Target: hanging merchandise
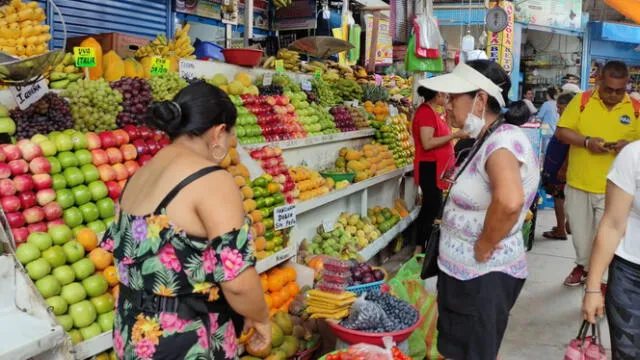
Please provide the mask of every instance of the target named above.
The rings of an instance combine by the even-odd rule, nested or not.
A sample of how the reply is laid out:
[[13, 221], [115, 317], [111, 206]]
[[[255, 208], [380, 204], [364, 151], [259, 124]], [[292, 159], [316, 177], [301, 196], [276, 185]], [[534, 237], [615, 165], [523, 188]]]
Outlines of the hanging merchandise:
[[419, 40], [416, 44], [415, 52], [417, 57], [431, 59], [436, 59], [440, 57], [440, 48], [444, 42], [438, 27], [438, 23], [437, 20], [433, 14], [433, 4], [432, 0], [426, 0], [426, 12], [417, 16], [414, 22], [414, 29], [416, 36]]
[[[502, 8], [507, 13], [507, 23], [503, 30], [499, 32], [490, 31], [488, 36], [487, 53], [490, 60], [499, 63], [509, 74], [513, 69], [513, 53], [512, 55], [514, 39], [514, 15], [515, 11], [513, 3], [510, 1], [501, 0], [494, 2], [494, 7]], [[503, 26], [497, 26], [494, 30], [500, 30], [498, 29]], [[494, 26], [489, 26], [490, 30]], [[497, 10], [495, 13], [498, 14]]]

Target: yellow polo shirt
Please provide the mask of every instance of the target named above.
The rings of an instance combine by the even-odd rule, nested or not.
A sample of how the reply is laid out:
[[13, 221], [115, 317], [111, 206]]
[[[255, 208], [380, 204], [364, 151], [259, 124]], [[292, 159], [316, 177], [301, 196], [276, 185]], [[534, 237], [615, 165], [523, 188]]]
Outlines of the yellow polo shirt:
[[[578, 94], [568, 105], [559, 122], [558, 127], [571, 129], [584, 136], [597, 137], [601, 138], [608, 142], [616, 142], [620, 140], [634, 141], [640, 139], [639, 122], [635, 115], [633, 106], [629, 97], [625, 96], [624, 100], [609, 111], [602, 102], [596, 90], [587, 104], [583, 112], [579, 112], [582, 102], [582, 94]], [[570, 146], [567, 176], [567, 184], [574, 188], [587, 192], [597, 194], [604, 194], [606, 189], [606, 177], [615, 158], [616, 153], [593, 154], [583, 147]]]

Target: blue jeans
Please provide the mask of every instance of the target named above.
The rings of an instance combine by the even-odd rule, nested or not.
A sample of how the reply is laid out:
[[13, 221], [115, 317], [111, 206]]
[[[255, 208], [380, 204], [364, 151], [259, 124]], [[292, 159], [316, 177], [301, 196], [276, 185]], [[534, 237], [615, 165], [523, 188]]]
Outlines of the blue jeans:
[[639, 359], [640, 355], [640, 265], [628, 261], [617, 256], [615, 256], [609, 268], [609, 278], [605, 302], [607, 317], [610, 329], [610, 335], [611, 339], [613, 360]]

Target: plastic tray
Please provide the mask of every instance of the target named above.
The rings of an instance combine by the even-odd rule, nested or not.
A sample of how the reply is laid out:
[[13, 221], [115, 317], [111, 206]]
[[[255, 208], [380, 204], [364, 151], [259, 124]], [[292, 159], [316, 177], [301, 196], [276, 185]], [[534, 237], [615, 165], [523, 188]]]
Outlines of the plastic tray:
[[337, 322], [329, 321], [327, 322], [329, 326], [338, 338], [349, 344], [365, 343], [384, 347], [383, 338], [386, 337], [391, 337], [396, 344], [398, 344], [406, 340], [419, 326], [425, 319], [422, 315], [414, 325], [406, 329], [397, 332], [379, 333], [371, 333], [355, 330], [351, 330], [341, 326]]
[[347, 287], [345, 290], [348, 291], [355, 293], [358, 297], [364, 293], [375, 292], [380, 292], [382, 286], [385, 282], [386, 281], [382, 280], [380, 281], [364, 284], [352, 286]]

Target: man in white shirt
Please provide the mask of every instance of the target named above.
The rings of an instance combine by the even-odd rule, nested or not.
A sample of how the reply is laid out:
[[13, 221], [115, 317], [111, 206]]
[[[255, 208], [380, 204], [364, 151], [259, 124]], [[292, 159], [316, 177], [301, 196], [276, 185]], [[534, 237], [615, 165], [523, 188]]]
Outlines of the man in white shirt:
[[525, 91], [523, 100], [528, 107], [532, 115], [534, 115], [537, 113], [537, 109], [533, 103], [534, 97], [534, 93], [532, 89], [530, 88], [526, 88]]

